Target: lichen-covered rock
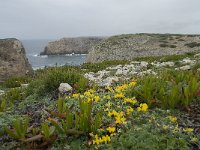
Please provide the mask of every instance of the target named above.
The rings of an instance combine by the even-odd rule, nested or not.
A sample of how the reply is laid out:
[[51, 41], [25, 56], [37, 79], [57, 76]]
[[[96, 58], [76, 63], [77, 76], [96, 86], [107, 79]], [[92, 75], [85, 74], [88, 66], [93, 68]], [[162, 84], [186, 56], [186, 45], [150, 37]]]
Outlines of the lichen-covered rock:
[[177, 55], [186, 53], [191, 52], [199, 52], [200, 50], [200, 35], [185, 35], [165, 34], [130, 34], [126, 35], [121, 35], [109, 37], [93, 47], [93, 50], [88, 53], [86, 62], [90, 62], [94, 63], [99, 62], [106, 60], [131, 60], [138, 57], [158, 56], [171, 55]]
[[61, 83], [58, 89], [60, 91], [58, 92], [62, 94], [67, 93], [72, 91], [72, 89], [71, 85], [67, 84], [69, 83]]
[[25, 50], [22, 44], [19, 40], [15, 39], [0, 39], [0, 82], [2, 82], [7, 79], [13, 76], [23, 76], [29, 74], [33, 74], [33, 71], [31, 66], [28, 61], [25, 54]]
[[42, 55], [47, 55], [64, 54], [73, 54], [71, 53], [78, 54], [86, 54], [90, 51], [91, 51], [92, 46], [93, 46], [101, 41], [104, 38], [96, 37], [80, 37], [78, 38], [63, 38], [59, 40], [51, 42], [46, 46], [44, 50], [41, 54]]

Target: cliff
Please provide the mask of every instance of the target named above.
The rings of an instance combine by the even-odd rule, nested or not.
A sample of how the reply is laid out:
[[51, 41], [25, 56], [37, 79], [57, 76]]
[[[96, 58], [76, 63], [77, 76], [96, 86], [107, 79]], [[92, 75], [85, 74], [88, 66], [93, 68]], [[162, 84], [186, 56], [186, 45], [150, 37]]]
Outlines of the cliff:
[[49, 43], [45, 48], [43, 52], [41, 52], [41, 55], [47, 55], [64, 54], [73, 54], [71, 53], [80, 54], [86, 54], [90, 51], [91, 51], [93, 45], [94, 45], [100, 42], [103, 38], [97, 37], [81, 37], [77, 38], [63, 38], [57, 41], [49, 42]]
[[0, 82], [1, 82], [13, 76], [21, 76], [29, 74], [33, 74], [33, 71], [31, 66], [28, 61], [25, 54], [25, 50], [22, 44], [19, 40], [15, 39], [0, 39]]
[[121, 35], [109, 37], [93, 47], [92, 51], [90, 51], [87, 57], [87, 62], [100, 62], [106, 60], [132, 60], [133, 58], [140, 57], [156, 56], [171, 55], [181, 54], [191, 52], [195, 52], [200, 51], [200, 35], [189, 35], [169, 34], [129, 34], [125, 35]]

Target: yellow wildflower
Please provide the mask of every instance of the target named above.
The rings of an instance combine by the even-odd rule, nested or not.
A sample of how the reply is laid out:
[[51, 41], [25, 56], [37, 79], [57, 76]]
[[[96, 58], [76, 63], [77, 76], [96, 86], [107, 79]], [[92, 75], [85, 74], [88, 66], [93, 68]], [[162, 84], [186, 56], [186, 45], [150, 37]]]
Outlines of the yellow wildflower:
[[116, 124], [125, 123], [126, 119], [124, 116], [117, 115], [115, 118], [116, 119], [115, 122]]
[[127, 86], [129, 85], [126, 84], [116, 87], [115, 91], [119, 93], [124, 91], [129, 87]]
[[189, 132], [189, 133], [194, 131], [194, 129], [190, 128], [184, 128], [183, 131], [185, 132]]
[[95, 96], [94, 98], [96, 103], [97, 102], [101, 99], [100, 98], [99, 96]]
[[96, 92], [92, 89], [88, 90], [88, 92], [92, 93]]
[[133, 81], [129, 83], [129, 87], [130, 86], [134, 87], [135, 86], [137, 82], [135, 81]]
[[109, 86], [107, 86], [106, 89], [107, 89], [111, 92], [113, 93], [115, 91]]
[[92, 137], [94, 136], [93, 132], [92, 131], [91, 133], [88, 134]]
[[78, 94], [73, 94], [72, 97], [74, 98], [78, 98], [80, 95], [80, 93], [76, 93]]
[[109, 127], [105, 129], [110, 133], [111, 133], [115, 132], [116, 128], [114, 127]]
[[139, 112], [140, 111], [146, 112], [148, 109], [148, 105], [146, 103], [142, 103], [141, 102], [140, 107], [137, 108]]
[[127, 109], [127, 114], [131, 114], [129, 113], [133, 112], [133, 107], [132, 109], [131, 107]]
[[197, 143], [198, 141], [199, 140], [195, 137], [194, 136], [191, 140], [192, 142]]
[[124, 98], [125, 97], [123, 93], [119, 93], [115, 94], [114, 98], [116, 99], [120, 98]]
[[168, 116], [168, 118], [169, 118], [171, 122], [176, 122], [177, 120], [177, 118], [173, 116]]
[[118, 115], [118, 114], [114, 109], [112, 112], [108, 112], [108, 116], [110, 117]]
[[137, 100], [134, 98], [126, 98], [124, 99], [125, 103], [129, 103], [135, 105], [133, 104], [137, 103]]

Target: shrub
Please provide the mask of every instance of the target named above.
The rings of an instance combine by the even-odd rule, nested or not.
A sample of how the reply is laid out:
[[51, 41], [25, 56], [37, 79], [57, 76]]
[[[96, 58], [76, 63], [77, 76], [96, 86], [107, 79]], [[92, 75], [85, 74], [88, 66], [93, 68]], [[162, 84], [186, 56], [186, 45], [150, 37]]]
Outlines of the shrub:
[[200, 47], [200, 43], [194, 42], [189, 43], [185, 44], [185, 46], [192, 48], [196, 47]]
[[12, 77], [6, 80], [3, 84], [4, 87], [7, 88], [11, 88], [20, 87], [22, 83], [23, 84], [28, 83], [31, 81], [31, 78], [26, 76], [22, 77]]
[[12, 89], [11, 89], [5, 93], [5, 100], [8, 102], [13, 102], [23, 100], [25, 98], [25, 94], [23, 89], [21, 88], [14, 88]]
[[168, 47], [172, 48], [176, 48], [178, 46], [174, 45], [171, 45]]
[[81, 74], [74, 70], [66, 70], [62, 68], [55, 68], [50, 70], [49, 70], [38, 77], [39, 78], [32, 82], [31, 82], [27, 90], [27, 94], [29, 95], [35, 93], [39, 95], [39, 96], [43, 96], [46, 94], [53, 93], [51, 92], [56, 92], [61, 82], [62, 83], [67, 83], [74, 87], [76, 91], [84, 91], [88, 86], [88, 80]]
[[168, 47], [168, 45], [166, 44], [160, 44], [160, 47]]

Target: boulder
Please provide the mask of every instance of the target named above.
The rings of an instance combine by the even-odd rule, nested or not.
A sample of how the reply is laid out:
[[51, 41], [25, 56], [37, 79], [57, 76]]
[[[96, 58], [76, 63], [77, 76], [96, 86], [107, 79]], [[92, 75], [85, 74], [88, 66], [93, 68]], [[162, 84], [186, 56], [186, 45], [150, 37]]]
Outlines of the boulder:
[[25, 50], [22, 44], [19, 40], [15, 39], [0, 39], [0, 82], [2, 82], [7, 79], [14, 76], [18, 76], [31, 75], [33, 74], [33, 70], [27, 59], [25, 54]]
[[64, 94], [64, 93], [68, 93], [72, 91], [72, 89], [71, 85], [70, 85], [67, 83], [61, 83], [58, 89], [59, 91], [59, 93]]

